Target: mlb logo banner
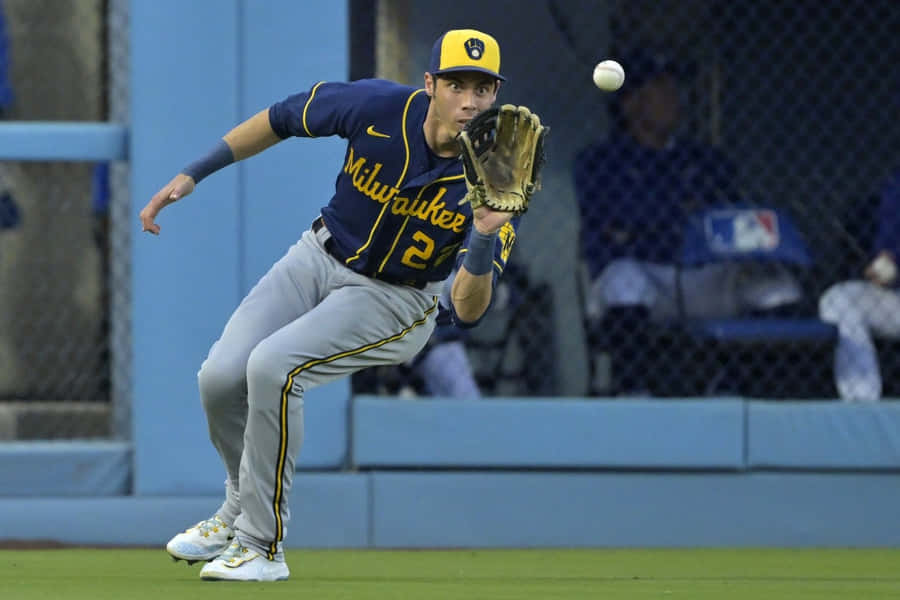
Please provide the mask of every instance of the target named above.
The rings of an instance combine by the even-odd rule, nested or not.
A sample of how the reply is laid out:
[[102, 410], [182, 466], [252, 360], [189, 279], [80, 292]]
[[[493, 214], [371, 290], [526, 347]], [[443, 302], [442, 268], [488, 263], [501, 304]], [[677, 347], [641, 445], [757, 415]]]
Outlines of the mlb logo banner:
[[728, 210], [714, 211], [706, 215], [705, 223], [706, 235], [710, 248], [714, 252], [732, 254], [775, 250], [780, 244], [778, 219], [777, 214], [771, 210], [734, 209]]

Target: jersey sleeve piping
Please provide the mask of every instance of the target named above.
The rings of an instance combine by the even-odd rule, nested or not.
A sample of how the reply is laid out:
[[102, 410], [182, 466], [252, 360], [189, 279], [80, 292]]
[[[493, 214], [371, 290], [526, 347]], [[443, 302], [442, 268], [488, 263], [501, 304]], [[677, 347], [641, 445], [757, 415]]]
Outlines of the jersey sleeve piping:
[[304, 129], [309, 137], [316, 137], [310, 130], [307, 124], [307, 112], [311, 103], [315, 96], [318, 89], [325, 81], [320, 81], [313, 87], [309, 97], [306, 103], [305, 103], [302, 115], [302, 124]]
[[407, 120], [409, 109], [415, 96], [425, 90], [419, 89], [410, 94], [404, 107], [402, 118], [402, 127], [405, 152], [405, 160], [403, 169], [395, 187], [400, 188], [409, 166], [409, 146]]

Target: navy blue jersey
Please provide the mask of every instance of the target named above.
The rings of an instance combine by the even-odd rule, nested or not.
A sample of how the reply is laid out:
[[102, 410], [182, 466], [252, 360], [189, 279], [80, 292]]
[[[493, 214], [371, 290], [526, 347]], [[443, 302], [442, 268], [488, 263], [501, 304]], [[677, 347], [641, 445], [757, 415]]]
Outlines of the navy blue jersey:
[[[424, 91], [385, 80], [368, 79], [350, 83], [320, 82], [309, 91], [291, 96], [269, 108], [270, 125], [279, 137], [315, 137], [337, 135], [348, 140], [343, 167], [336, 178], [335, 193], [321, 214], [332, 235], [337, 252], [347, 267], [365, 275], [413, 284], [445, 280], [464, 251], [472, 221], [472, 211], [469, 203], [459, 204], [466, 193], [462, 164], [458, 157], [444, 158], [436, 156], [426, 144], [423, 127], [430, 100]], [[504, 267], [515, 238], [515, 224], [508, 224], [501, 230], [495, 253], [495, 279]]]

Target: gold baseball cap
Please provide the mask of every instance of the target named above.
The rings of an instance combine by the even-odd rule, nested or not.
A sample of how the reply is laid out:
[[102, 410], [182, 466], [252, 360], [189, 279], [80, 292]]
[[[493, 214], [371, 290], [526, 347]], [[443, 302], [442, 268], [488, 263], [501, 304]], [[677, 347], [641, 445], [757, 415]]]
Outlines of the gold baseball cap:
[[452, 72], [473, 71], [486, 73], [502, 81], [507, 80], [499, 73], [500, 67], [500, 52], [498, 42], [491, 36], [475, 29], [461, 29], [448, 31], [437, 39], [433, 47], [428, 71], [433, 75], [439, 75]]

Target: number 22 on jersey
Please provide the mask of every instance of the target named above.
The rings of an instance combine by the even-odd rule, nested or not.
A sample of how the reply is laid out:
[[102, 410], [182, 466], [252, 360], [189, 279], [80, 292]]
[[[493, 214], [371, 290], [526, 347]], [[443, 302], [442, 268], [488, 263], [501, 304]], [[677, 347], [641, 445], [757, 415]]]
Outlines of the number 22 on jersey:
[[[405, 266], [419, 270], [425, 270], [428, 266], [428, 261], [431, 259], [435, 249], [435, 243], [433, 239], [424, 232], [420, 230], [412, 234], [412, 239], [418, 243], [409, 246], [402, 256], [401, 263]], [[462, 243], [456, 243], [446, 247], [441, 250], [437, 258], [432, 266], [436, 266], [440, 264], [457, 249]]]

